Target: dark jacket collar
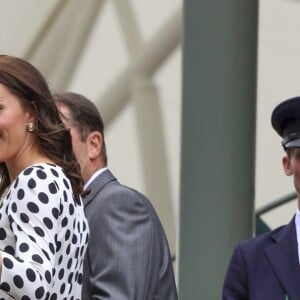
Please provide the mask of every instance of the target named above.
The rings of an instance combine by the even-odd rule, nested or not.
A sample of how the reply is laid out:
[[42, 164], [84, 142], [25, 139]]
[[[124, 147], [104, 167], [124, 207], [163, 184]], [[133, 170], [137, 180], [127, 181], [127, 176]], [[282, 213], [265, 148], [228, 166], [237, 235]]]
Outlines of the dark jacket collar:
[[288, 295], [290, 300], [300, 299], [300, 269], [298, 255], [298, 249], [296, 232], [295, 221], [294, 217], [291, 222], [286, 226], [280, 230], [273, 232], [270, 237], [273, 241], [273, 244], [265, 249], [267, 255], [273, 268], [279, 279], [284, 289]]

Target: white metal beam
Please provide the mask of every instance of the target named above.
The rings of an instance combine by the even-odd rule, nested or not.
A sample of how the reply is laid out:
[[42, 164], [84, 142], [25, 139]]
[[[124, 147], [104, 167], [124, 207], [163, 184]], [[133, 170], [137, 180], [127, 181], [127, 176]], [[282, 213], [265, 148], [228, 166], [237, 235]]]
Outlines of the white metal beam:
[[128, 0], [113, 0], [116, 10], [118, 16], [118, 20], [120, 24], [120, 28], [123, 34], [124, 39], [130, 58], [133, 59], [140, 51], [143, 44], [139, 28], [132, 6], [131, 2]]
[[169, 55], [177, 48], [180, 42], [182, 28], [181, 15], [181, 9], [179, 9], [162, 27], [156, 35], [147, 43], [146, 43], [141, 52], [136, 58], [116, 79], [113, 83], [106, 91], [96, 102], [96, 103], [101, 109], [102, 114], [104, 118], [105, 124], [109, 125], [113, 120], [129, 99], [132, 83], [132, 78], [138, 73], [144, 74], [147, 76], [152, 76], [152, 75]]
[[27, 53], [25, 58], [29, 60], [41, 70], [52, 86], [59, 90], [65, 89], [73, 73], [82, 52], [85, 46], [93, 25], [98, 15], [104, 0], [90, 0], [86, 2], [79, 0], [65, 1], [59, 1], [56, 8], [50, 16], [33, 42]]

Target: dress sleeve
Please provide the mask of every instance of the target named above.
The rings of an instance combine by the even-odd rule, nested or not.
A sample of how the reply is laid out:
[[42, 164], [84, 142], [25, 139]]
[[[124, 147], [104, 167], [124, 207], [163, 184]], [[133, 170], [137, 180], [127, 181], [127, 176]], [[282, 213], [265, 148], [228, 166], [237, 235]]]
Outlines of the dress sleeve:
[[29, 299], [46, 299], [52, 285], [52, 277], [54, 269], [55, 239], [58, 228], [58, 212], [60, 200], [54, 192], [53, 186], [54, 182], [45, 177], [40, 173], [41, 177], [26, 176], [22, 174], [18, 177], [11, 189], [9, 204], [7, 208], [7, 213], [11, 229], [15, 237], [15, 248], [13, 252], [2, 251], [2, 264], [1, 283], [0, 288], [16, 299], [28, 300]]

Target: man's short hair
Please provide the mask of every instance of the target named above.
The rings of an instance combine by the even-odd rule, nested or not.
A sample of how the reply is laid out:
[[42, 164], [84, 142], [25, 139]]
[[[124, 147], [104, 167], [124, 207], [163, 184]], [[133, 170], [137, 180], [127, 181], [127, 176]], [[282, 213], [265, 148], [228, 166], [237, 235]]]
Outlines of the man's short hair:
[[64, 105], [69, 109], [71, 119], [67, 121], [69, 121], [71, 126], [76, 128], [82, 141], [85, 142], [87, 138], [89, 133], [93, 131], [97, 131], [101, 133], [102, 137], [102, 146], [101, 155], [104, 163], [107, 164], [107, 158], [105, 142], [104, 137], [104, 123], [99, 111], [94, 103], [90, 100], [83, 96], [83, 95], [71, 92], [61, 92], [53, 95], [53, 98], [56, 103]]

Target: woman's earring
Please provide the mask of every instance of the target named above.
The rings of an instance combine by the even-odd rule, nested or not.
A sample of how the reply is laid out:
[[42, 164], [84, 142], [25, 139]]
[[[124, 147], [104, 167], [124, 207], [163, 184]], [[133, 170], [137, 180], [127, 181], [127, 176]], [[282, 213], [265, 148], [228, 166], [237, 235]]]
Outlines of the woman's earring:
[[34, 123], [29, 123], [26, 128], [28, 132], [34, 132], [36, 128], [36, 127]]

